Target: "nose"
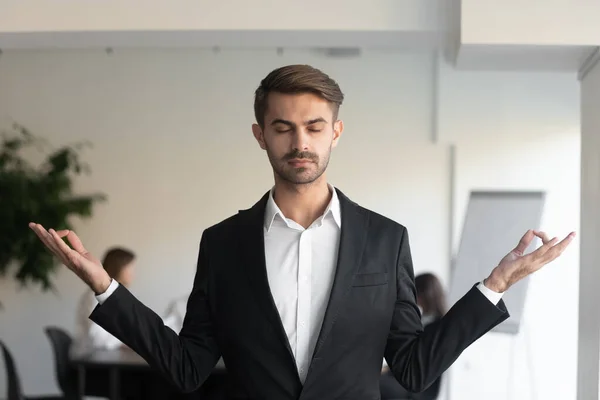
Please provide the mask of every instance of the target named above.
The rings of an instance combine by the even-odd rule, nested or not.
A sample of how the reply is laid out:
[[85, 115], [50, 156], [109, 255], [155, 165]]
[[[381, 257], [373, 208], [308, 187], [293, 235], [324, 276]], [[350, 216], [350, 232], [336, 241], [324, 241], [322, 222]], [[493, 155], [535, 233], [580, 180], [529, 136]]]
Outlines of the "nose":
[[302, 151], [307, 151], [309, 147], [309, 135], [306, 129], [305, 128], [301, 128], [296, 130], [294, 134], [293, 141], [293, 146], [295, 150]]

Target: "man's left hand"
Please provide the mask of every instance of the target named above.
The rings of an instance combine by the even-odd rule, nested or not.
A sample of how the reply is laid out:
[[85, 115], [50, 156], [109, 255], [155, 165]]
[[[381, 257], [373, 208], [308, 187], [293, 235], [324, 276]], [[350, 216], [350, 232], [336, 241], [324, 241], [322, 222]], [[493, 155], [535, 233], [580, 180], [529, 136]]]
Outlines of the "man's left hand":
[[[494, 291], [500, 293], [504, 292], [517, 282], [540, 269], [547, 264], [559, 257], [571, 242], [575, 236], [575, 232], [572, 232], [559, 243], [557, 237], [549, 239], [545, 232], [530, 230], [524, 234], [517, 246], [501, 260], [499, 264], [484, 282], [485, 286]], [[542, 241], [543, 245], [531, 253], [525, 255], [523, 254], [535, 237], [539, 237]]]

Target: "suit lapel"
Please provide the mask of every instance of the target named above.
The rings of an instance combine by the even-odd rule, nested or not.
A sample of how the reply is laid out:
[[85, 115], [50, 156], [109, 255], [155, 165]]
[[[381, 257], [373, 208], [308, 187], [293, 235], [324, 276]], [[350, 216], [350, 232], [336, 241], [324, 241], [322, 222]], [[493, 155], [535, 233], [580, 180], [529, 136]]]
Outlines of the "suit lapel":
[[[268, 193], [250, 209], [239, 212], [239, 236], [241, 253], [240, 260], [252, 289], [252, 293], [265, 317], [274, 329], [277, 338], [285, 348], [291, 367], [299, 379], [294, 357], [285, 330], [274, 301], [268, 281], [266, 266], [264, 239], [264, 216], [268, 197]], [[349, 292], [355, 275], [360, 267], [364, 248], [366, 241], [369, 218], [367, 213], [357, 205], [348, 199], [343, 193], [336, 189], [339, 197], [342, 217], [342, 225], [335, 276], [329, 300], [322, 325], [312, 359], [318, 358], [319, 353], [332, 329], [339, 313], [343, 307], [345, 298]], [[311, 367], [306, 380], [308, 383]]]
[[239, 237], [241, 241], [240, 246], [242, 250], [240, 261], [245, 267], [243, 268], [251, 285], [252, 293], [259, 305], [260, 310], [267, 319], [269, 324], [273, 327], [277, 337], [284, 347], [292, 367], [298, 377], [295, 360], [280, 316], [275, 304], [269, 284], [267, 275], [264, 240], [264, 216], [269, 193], [267, 192], [260, 201], [255, 204], [251, 209], [240, 211], [240, 215]]
[[363, 250], [366, 243], [368, 223], [368, 213], [347, 198], [343, 193], [336, 189], [339, 197], [342, 217], [341, 232], [335, 276], [330, 296], [318, 340], [313, 355], [313, 359], [318, 356], [319, 352], [331, 331], [339, 313], [343, 307], [345, 298], [349, 292], [355, 275], [360, 267], [362, 258]]

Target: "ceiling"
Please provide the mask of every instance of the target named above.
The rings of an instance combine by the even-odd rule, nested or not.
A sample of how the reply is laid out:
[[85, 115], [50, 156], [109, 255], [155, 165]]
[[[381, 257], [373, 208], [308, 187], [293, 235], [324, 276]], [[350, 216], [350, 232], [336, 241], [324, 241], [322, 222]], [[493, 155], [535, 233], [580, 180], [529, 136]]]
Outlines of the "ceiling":
[[[113, 29], [39, 31], [14, 28], [10, 31], [0, 29], [0, 47], [3, 51], [31, 49], [144, 48], [195, 48], [199, 47], [246, 48], [321, 48], [324, 54], [331, 57], [360, 57], [360, 48], [382, 48], [400, 51], [441, 51], [458, 69], [487, 70], [515, 70], [578, 71], [583, 63], [594, 50], [595, 46], [562, 46], [461, 44], [459, 29], [460, 21], [459, 0], [416, 0], [402, 2], [402, 7], [388, 0], [374, 0], [373, 5], [401, 11], [403, 7], [410, 7], [410, 19], [405, 15], [388, 16], [377, 14], [368, 15], [374, 20], [371, 25], [359, 20], [339, 21], [329, 29], [318, 29], [322, 25], [314, 24], [305, 29], [283, 29], [276, 24], [277, 29], [261, 30], [259, 23], [242, 30], [224, 29], [204, 29], [202, 23], [209, 24], [210, 20], [197, 23], [196, 29], [179, 30], [175, 29], [150, 30], [146, 29], [117, 30]], [[355, 18], [367, 10], [358, 7], [357, 3], [353, 3]], [[293, 15], [287, 21], [299, 24]], [[88, 26], [84, 19], [78, 22], [80, 26]], [[54, 21], [47, 19], [44, 26]], [[361, 29], [350, 30], [353, 26]], [[145, 25], [153, 25], [147, 21]]]

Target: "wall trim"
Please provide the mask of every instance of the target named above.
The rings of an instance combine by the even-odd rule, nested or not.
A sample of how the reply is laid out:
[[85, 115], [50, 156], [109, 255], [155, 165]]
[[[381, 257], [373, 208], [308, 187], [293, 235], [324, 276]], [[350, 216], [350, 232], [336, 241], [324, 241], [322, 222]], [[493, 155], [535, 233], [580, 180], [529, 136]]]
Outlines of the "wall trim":
[[600, 47], [596, 47], [591, 53], [583, 62], [580, 67], [578, 73], [578, 81], [582, 81], [586, 76], [596, 65], [600, 60]]

